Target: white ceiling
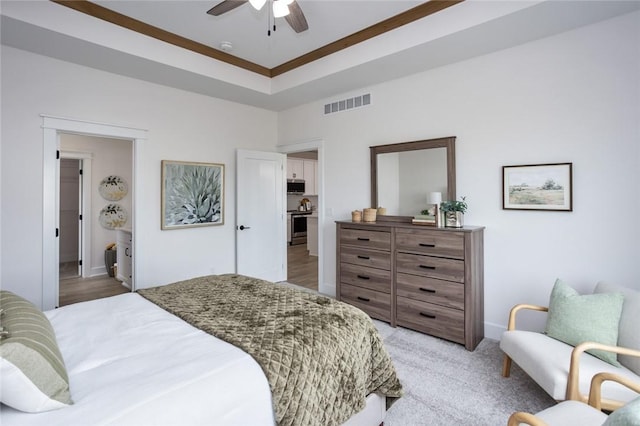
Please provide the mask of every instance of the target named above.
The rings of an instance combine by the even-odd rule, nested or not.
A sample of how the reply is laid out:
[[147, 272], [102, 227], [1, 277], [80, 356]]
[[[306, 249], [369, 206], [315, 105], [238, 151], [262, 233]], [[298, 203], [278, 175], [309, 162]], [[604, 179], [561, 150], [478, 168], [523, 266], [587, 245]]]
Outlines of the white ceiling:
[[265, 6], [258, 12], [248, 2], [220, 16], [213, 16], [206, 14], [207, 10], [221, 2], [221, 0], [158, 1], [146, 0], [112, 1], [94, 1], [107, 8], [190, 39], [215, 48], [220, 48], [220, 43], [224, 41], [232, 42], [233, 48], [231, 54], [269, 68], [276, 66], [405, 11], [423, 2], [419, 0], [395, 0], [391, 1], [371, 0], [297, 0], [309, 23], [309, 30], [296, 34], [282, 18], [276, 19], [276, 31], [267, 36], [269, 7]]
[[[640, 9], [640, 0], [542, 0], [469, 0], [432, 15], [273, 78], [266, 77], [140, 34], [48, 1], [2, 1], [0, 5], [1, 18], [0, 27], [2, 44], [90, 67], [173, 87], [277, 111], [344, 93], [362, 90], [371, 85], [513, 46]], [[230, 41], [234, 47], [230, 53], [257, 64], [271, 68], [409, 9], [422, 2], [399, 0], [298, 0], [309, 24], [308, 31], [296, 35], [282, 18], [277, 21], [277, 31], [268, 38], [266, 10], [256, 11], [247, 3], [219, 17], [207, 16], [206, 11], [220, 1], [114, 0], [96, 1], [99, 5], [217, 49], [221, 41]]]

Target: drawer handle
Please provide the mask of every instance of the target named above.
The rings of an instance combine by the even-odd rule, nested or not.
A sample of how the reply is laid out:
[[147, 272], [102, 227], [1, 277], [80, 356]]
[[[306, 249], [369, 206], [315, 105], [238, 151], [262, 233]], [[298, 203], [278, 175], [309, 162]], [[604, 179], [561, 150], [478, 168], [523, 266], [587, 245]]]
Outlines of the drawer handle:
[[435, 270], [436, 268], [435, 266], [423, 265], [419, 265], [420, 268], [424, 269]]
[[361, 259], [369, 260], [370, 258], [369, 256], [365, 256], [359, 255], [357, 256], [360, 260]]
[[370, 277], [362, 275], [357, 275], [358, 278], [365, 280], [369, 280], [370, 278]]
[[436, 293], [436, 290], [424, 288], [422, 287], [420, 287], [419, 290], [422, 291], [430, 293]]
[[360, 241], [371, 241], [369, 240], [371, 239], [367, 238], [358, 237], [357, 240]]
[[358, 296], [357, 299], [362, 301], [369, 302], [370, 300], [370, 299]]
[[419, 243], [420, 248], [421, 247], [425, 247], [434, 248], [435, 246], [435, 244], [429, 244], [423, 243]]
[[421, 312], [420, 311], [419, 315], [427, 318], [434, 319], [436, 318], [436, 316], [431, 314], [428, 314]]

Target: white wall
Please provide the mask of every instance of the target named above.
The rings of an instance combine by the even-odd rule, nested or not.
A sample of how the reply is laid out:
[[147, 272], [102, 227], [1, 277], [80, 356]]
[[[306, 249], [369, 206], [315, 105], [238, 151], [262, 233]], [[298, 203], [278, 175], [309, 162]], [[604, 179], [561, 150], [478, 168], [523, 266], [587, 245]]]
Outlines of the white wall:
[[[42, 247], [43, 153], [42, 114], [120, 125], [148, 130], [148, 139], [138, 147], [135, 158], [136, 176], [136, 190], [140, 192], [142, 202], [135, 206], [138, 219], [136, 248], [138, 267], [137, 286], [142, 287], [162, 284], [199, 275], [235, 271], [235, 150], [240, 148], [276, 151], [276, 113], [140, 81], [64, 62], [3, 46], [1, 55], [2, 187], [2, 235], [1, 284], [3, 289], [15, 291], [41, 307], [42, 297]], [[162, 159], [224, 163], [226, 180], [225, 225], [167, 231], [160, 231], [160, 163]]]
[[[605, 279], [640, 289], [640, 273], [637, 264], [640, 254], [640, 229], [633, 218], [640, 209], [640, 39], [638, 35], [639, 12], [548, 38], [365, 89], [372, 94], [372, 105], [339, 114], [323, 115], [323, 107], [331, 98], [305, 105], [278, 114], [278, 130], [281, 143], [319, 138], [325, 141], [325, 210], [328, 216], [324, 228], [325, 282], [319, 287], [326, 292], [335, 292], [335, 220], [350, 219], [350, 211], [370, 203], [368, 146], [456, 135], [457, 196], [466, 196], [469, 206], [465, 224], [485, 226], [485, 325], [487, 335], [496, 338], [507, 320], [509, 307], [519, 302], [546, 304], [555, 278], [560, 276], [582, 292], [590, 292], [598, 280]], [[574, 167], [574, 212], [506, 211], [501, 209], [501, 166], [547, 162], [572, 162]], [[350, 97], [348, 93], [334, 98]]]
[[[61, 134], [60, 139], [61, 151], [91, 154], [91, 181], [84, 183], [90, 187], [91, 200], [88, 204], [91, 208], [89, 222], [91, 228], [86, 231], [90, 233], [90, 257], [82, 260], [87, 263], [88, 276], [107, 274], [104, 258], [104, 251], [107, 244], [116, 243], [116, 230], [103, 228], [98, 221], [101, 210], [108, 204], [117, 203], [128, 213], [128, 219], [123, 228], [132, 228], [133, 215], [132, 206], [133, 181], [132, 177], [133, 159], [133, 142], [125, 140], [68, 134]], [[129, 190], [126, 196], [116, 202], [106, 200], [99, 194], [99, 185], [102, 180], [109, 175], [119, 176], [127, 183]]]

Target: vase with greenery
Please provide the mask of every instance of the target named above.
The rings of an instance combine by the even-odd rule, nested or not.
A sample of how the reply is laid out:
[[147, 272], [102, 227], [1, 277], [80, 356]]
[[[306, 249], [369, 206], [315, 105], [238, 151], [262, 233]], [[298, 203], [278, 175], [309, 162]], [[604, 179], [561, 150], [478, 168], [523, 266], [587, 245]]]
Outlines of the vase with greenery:
[[463, 227], [464, 218], [464, 214], [467, 210], [468, 206], [466, 202], [466, 197], [461, 197], [461, 200], [443, 201], [440, 205], [440, 210], [444, 213], [445, 217], [445, 226], [459, 228]]

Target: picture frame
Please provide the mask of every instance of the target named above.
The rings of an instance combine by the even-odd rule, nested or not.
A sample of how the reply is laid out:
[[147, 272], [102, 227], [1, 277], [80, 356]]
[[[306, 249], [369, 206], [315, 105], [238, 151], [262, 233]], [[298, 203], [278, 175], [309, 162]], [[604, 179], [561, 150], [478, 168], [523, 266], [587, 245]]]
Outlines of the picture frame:
[[161, 230], [167, 230], [216, 225], [224, 225], [224, 187], [225, 183], [224, 164], [162, 160], [161, 165], [162, 174], [161, 181]]
[[503, 209], [517, 210], [572, 211], [573, 206], [572, 199], [572, 163], [550, 163], [546, 164], [520, 165], [503, 166]]

